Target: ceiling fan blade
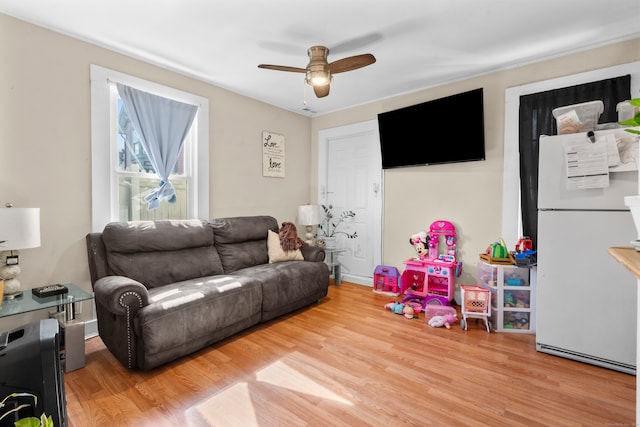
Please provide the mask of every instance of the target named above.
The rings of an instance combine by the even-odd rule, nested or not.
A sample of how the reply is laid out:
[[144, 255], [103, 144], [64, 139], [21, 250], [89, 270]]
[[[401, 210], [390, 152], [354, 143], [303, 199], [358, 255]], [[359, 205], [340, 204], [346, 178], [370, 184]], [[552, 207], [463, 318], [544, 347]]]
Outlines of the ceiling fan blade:
[[293, 72], [306, 73], [306, 69], [304, 68], [295, 67], [287, 66], [274, 65], [266, 64], [259, 64], [258, 67], [260, 68], [281, 71]]
[[371, 54], [362, 54], [337, 60], [329, 64], [329, 68], [332, 74], [336, 74], [339, 73], [353, 70], [367, 66], [376, 62], [376, 58]]
[[329, 94], [330, 88], [330, 84], [327, 84], [323, 86], [313, 86], [316, 97], [319, 98], [325, 97]]

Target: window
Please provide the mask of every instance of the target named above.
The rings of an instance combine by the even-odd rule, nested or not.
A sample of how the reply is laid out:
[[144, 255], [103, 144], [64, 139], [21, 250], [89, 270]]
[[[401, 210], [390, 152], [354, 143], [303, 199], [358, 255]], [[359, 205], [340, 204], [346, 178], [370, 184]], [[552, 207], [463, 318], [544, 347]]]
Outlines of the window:
[[[108, 222], [115, 221], [166, 219], [208, 218], [208, 99], [200, 97], [100, 67], [91, 65], [92, 128], [92, 230], [101, 231]], [[116, 87], [116, 83], [121, 83], [149, 93], [198, 106], [198, 111], [170, 179], [175, 188], [177, 199], [175, 205], [162, 201], [159, 208], [149, 212], [144, 196], [158, 186], [159, 179], [132, 126]]]

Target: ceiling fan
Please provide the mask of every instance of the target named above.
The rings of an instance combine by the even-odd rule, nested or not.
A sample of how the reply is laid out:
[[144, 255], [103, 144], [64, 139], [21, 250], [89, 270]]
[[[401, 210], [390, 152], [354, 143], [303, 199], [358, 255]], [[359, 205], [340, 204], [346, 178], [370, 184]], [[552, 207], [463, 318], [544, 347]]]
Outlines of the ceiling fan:
[[326, 97], [329, 93], [333, 73], [334, 74], [355, 70], [372, 64], [376, 62], [376, 58], [371, 54], [364, 54], [343, 58], [330, 63], [327, 60], [329, 49], [323, 46], [312, 46], [307, 51], [310, 61], [305, 68], [286, 66], [263, 64], [257, 66], [261, 68], [281, 71], [306, 73], [305, 82], [313, 87], [315, 93], [318, 98]]

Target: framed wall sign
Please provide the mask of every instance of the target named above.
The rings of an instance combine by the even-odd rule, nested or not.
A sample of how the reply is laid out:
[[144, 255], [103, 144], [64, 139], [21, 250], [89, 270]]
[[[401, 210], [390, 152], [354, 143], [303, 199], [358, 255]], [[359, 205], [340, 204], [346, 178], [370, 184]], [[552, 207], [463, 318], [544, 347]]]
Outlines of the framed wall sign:
[[278, 134], [266, 131], [262, 131], [263, 172], [263, 176], [268, 177], [276, 177], [285, 178], [285, 139], [283, 135]]

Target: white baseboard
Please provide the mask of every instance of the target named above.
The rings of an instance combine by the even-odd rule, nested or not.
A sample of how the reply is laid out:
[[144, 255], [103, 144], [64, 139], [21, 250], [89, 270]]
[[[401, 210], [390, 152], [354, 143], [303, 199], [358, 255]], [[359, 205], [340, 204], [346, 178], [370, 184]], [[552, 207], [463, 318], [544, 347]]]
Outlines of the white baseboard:
[[365, 286], [373, 287], [373, 277], [365, 277], [356, 275], [348, 274], [348, 273], [342, 275], [341, 280]]

